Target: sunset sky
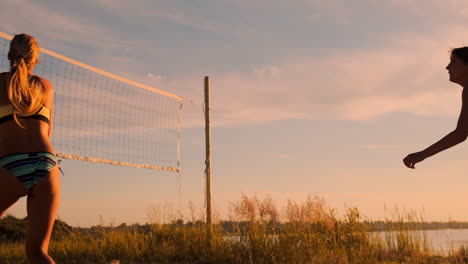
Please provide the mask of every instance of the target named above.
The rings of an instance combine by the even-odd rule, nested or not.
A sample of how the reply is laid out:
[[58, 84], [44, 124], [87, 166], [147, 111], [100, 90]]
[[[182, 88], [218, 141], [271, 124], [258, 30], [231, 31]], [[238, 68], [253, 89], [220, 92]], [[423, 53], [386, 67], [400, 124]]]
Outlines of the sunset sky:
[[[180, 182], [178, 175], [147, 170], [64, 160], [61, 165], [66, 174], [62, 179], [62, 200], [58, 217], [72, 225], [86, 226], [104, 223], [144, 223], [148, 221], [147, 210], [152, 208], [163, 212], [161, 218], [182, 210], [186, 216], [189, 200], [200, 211], [204, 209], [204, 137], [202, 123], [203, 77], [210, 75], [212, 88], [213, 202], [222, 218], [227, 218], [229, 204], [244, 195], [271, 196], [280, 208], [287, 200], [302, 201], [309, 195], [319, 195], [341, 214], [348, 207], [357, 206], [365, 217], [375, 220], [391, 217], [388, 209], [394, 206], [419, 211], [427, 221], [468, 220], [468, 146], [466, 142], [416, 165], [416, 170], [406, 169], [401, 160], [409, 153], [422, 150], [454, 129], [461, 104], [461, 87], [448, 81], [447, 66], [450, 48], [468, 45], [468, 2], [463, 0], [212, 0], [130, 1], [118, 0], [74, 1], [52, 0], [2, 0], [0, 31], [9, 34], [28, 33], [36, 37], [42, 47], [104, 70], [185, 98], [182, 123], [181, 166]], [[25, 216], [25, 203], [23, 199], [8, 212], [17, 216]]]

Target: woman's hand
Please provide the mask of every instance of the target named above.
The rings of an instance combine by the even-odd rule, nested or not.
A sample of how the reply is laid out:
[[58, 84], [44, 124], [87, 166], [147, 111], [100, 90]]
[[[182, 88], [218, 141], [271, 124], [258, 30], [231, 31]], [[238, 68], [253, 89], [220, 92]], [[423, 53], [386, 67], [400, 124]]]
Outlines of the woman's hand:
[[423, 152], [418, 152], [410, 154], [403, 159], [404, 164], [409, 168], [415, 169], [415, 164], [420, 162], [424, 160], [426, 158]]

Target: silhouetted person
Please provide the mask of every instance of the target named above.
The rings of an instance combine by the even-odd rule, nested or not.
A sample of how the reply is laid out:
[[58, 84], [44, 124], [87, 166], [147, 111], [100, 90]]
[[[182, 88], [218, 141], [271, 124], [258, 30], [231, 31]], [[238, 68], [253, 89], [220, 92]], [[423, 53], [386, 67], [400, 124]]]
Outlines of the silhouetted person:
[[404, 164], [409, 168], [415, 168], [415, 164], [442, 151], [452, 147], [466, 140], [468, 133], [468, 58], [468, 47], [460, 47], [452, 50], [451, 54], [450, 61], [446, 68], [449, 74], [449, 80], [462, 86], [463, 87], [462, 96], [462, 105], [461, 110], [455, 130], [451, 132], [443, 138], [429, 147], [422, 151], [410, 154], [403, 159]]

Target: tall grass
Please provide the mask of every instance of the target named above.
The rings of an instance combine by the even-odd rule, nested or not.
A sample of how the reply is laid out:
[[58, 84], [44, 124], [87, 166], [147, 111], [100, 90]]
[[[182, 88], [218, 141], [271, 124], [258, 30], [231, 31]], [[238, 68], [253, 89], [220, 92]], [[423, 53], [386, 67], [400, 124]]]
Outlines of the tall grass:
[[[68, 264], [73, 263], [110, 263], [114, 260], [124, 263], [205, 263], [300, 264], [304, 263], [323, 264], [384, 264], [402, 263], [441, 264], [446, 263], [455, 264], [468, 263], [468, 249], [464, 248], [452, 252], [447, 256], [438, 256], [429, 246], [424, 231], [413, 231], [421, 219], [414, 214], [398, 214], [391, 220], [387, 221], [385, 233], [369, 232], [375, 228], [365, 221], [356, 208], [349, 208], [342, 217], [338, 217], [333, 209], [329, 208], [323, 200], [317, 197], [309, 197], [306, 201], [299, 203], [290, 200], [280, 211], [271, 197], [260, 199], [243, 195], [240, 200], [232, 203], [230, 209], [229, 221], [219, 221], [209, 229], [203, 224], [203, 215], [196, 216], [193, 209], [188, 224], [176, 218], [170, 223], [158, 222], [157, 210], [150, 211], [149, 216], [153, 221], [150, 225], [142, 225], [110, 227], [101, 226], [85, 229], [73, 228], [64, 232], [55, 232], [50, 245], [50, 253], [58, 263]], [[26, 263], [23, 243], [18, 241], [1, 242], [0, 251], [0, 263], [14, 264]]]

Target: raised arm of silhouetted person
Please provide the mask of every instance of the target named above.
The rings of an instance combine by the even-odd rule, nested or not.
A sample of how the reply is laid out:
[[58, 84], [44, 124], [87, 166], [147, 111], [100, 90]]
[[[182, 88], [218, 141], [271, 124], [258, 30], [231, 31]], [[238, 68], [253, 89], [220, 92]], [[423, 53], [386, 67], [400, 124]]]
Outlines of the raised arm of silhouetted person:
[[415, 168], [415, 164], [420, 162], [442, 151], [452, 147], [466, 140], [468, 133], [468, 91], [464, 88], [468, 87], [468, 47], [463, 47], [452, 50], [450, 62], [446, 68], [449, 74], [449, 80], [462, 86], [463, 87], [462, 96], [462, 105], [456, 128], [440, 140], [422, 151], [407, 155], [403, 160], [404, 164], [409, 168]]

